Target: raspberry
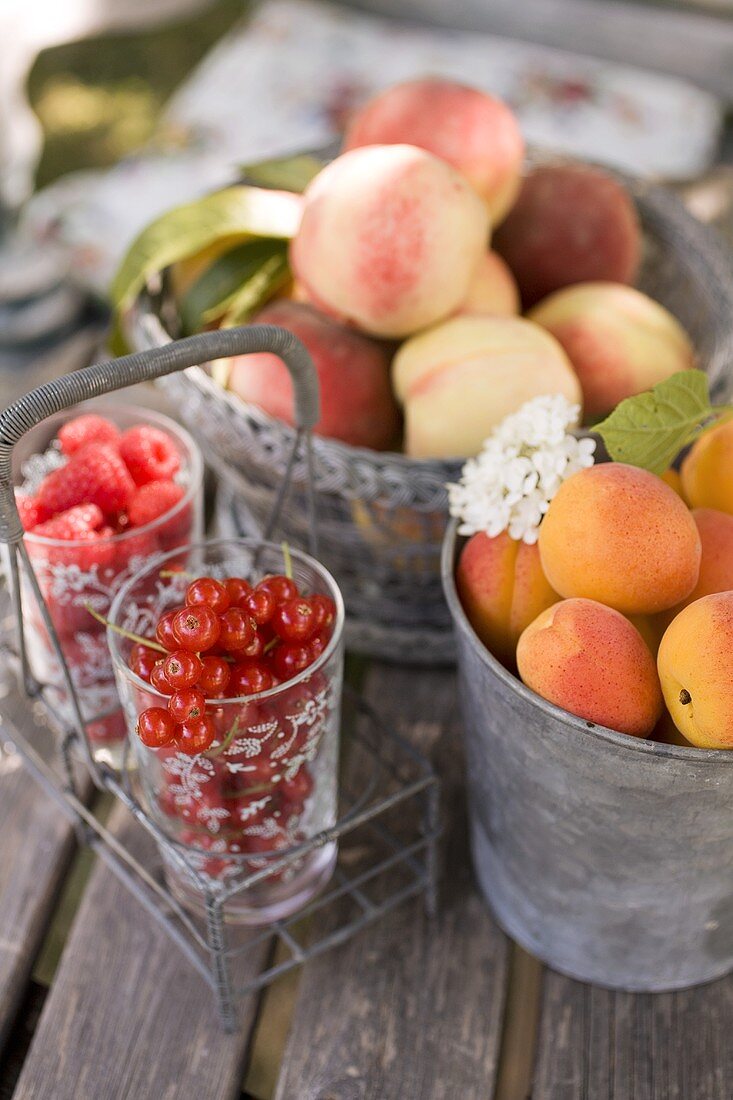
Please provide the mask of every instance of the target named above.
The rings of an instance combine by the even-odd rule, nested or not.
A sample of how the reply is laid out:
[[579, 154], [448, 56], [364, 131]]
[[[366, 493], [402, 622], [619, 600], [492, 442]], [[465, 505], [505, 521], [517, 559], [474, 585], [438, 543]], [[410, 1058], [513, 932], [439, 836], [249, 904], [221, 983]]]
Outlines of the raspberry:
[[88, 444], [93, 442], [99, 444], [114, 444], [120, 439], [120, 431], [112, 422], [105, 418], [96, 414], [83, 414], [66, 423], [58, 432], [58, 437], [62, 452], [68, 456], [72, 455]]
[[91, 443], [75, 453], [67, 464], [49, 474], [40, 485], [37, 496], [40, 505], [53, 515], [80, 504], [94, 503], [107, 515], [113, 516], [126, 509], [135, 489], [132, 479], [116, 448], [110, 444]]
[[184, 488], [170, 480], [155, 480], [143, 485], [135, 492], [129, 505], [128, 514], [130, 525], [134, 527], [140, 527], [152, 522], [162, 516], [180, 502], [184, 495]]
[[84, 540], [101, 526], [104, 518], [101, 510], [96, 504], [81, 504], [60, 513], [53, 518], [36, 526], [34, 533], [48, 538], [68, 540]]
[[33, 530], [38, 524], [42, 523], [49, 518], [48, 512], [42, 508], [37, 499], [33, 497], [20, 494], [16, 494], [16, 504], [22, 525], [25, 531]]
[[119, 445], [120, 453], [135, 483], [140, 486], [156, 481], [170, 480], [180, 469], [180, 458], [174, 443], [166, 433], [157, 428], [147, 425], [139, 425], [129, 429], [121, 435]]

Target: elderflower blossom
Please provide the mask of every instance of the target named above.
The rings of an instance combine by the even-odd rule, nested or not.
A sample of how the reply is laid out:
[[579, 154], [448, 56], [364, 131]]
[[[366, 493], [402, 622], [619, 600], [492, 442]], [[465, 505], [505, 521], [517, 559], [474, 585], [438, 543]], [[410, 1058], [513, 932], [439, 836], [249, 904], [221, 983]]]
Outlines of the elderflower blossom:
[[593, 465], [596, 442], [589, 438], [577, 438], [568, 431], [579, 423], [580, 407], [560, 395], [538, 397], [527, 402], [515, 413], [506, 417], [491, 434], [477, 457], [467, 461], [463, 468], [460, 483], [448, 485], [450, 514], [460, 520], [459, 533], [465, 535], [484, 532], [491, 538], [506, 530], [512, 538], [530, 544], [537, 542], [540, 522], [563, 481], [578, 471]]

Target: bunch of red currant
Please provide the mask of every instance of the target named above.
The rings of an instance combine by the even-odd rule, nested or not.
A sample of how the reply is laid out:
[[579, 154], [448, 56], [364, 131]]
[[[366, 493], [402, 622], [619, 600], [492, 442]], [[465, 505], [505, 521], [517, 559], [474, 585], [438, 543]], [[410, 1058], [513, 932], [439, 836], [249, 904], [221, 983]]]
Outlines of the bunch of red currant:
[[163, 613], [156, 626], [156, 644], [138, 642], [131, 648], [130, 669], [168, 699], [167, 708], [153, 706], [142, 711], [137, 721], [137, 734], [145, 746], [156, 749], [172, 745], [184, 754], [195, 755], [210, 749], [217, 735], [213, 716], [206, 710], [208, 702], [254, 695], [286, 682], [308, 668], [325, 649], [332, 633], [337, 607], [327, 595], [301, 595], [292, 577], [270, 574], [254, 586], [239, 576], [221, 581], [211, 577], [195, 578], [185, 592], [185, 605]]

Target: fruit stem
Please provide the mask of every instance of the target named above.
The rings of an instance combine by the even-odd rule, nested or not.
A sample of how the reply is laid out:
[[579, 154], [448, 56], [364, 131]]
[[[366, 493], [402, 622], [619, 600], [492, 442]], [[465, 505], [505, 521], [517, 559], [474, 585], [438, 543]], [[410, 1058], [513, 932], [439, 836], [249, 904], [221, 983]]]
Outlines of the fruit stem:
[[232, 725], [221, 744], [214, 749], [205, 754], [209, 759], [217, 756], [224, 752], [230, 745], [238, 729], [239, 723], [239, 716], [236, 716]]
[[289, 545], [285, 540], [281, 544], [284, 561], [286, 578], [293, 580], [292, 561]]
[[92, 616], [96, 620], [114, 632], [132, 641], [167, 655], [168, 651], [163, 646], [153, 641], [142, 636], [127, 630], [112, 623], [94, 610], [89, 603], [85, 603], [85, 608]]
[[181, 570], [161, 570], [159, 573], [159, 577], [168, 579], [180, 577], [193, 580], [198, 578], [192, 573]]
[[276, 635], [267, 642], [263, 649], [263, 655], [268, 653], [277, 645], [280, 640], [280, 638]]

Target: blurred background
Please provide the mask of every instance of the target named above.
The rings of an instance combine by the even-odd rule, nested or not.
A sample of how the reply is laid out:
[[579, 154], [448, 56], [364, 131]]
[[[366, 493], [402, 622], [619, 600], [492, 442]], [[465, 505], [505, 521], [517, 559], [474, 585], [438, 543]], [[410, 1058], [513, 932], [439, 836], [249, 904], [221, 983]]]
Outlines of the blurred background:
[[454, 76], [502, 95], [517, 111], [529, 143], [598, 161], [676, 186], [698, 216], [732, 233], [733, 157], [729, 108], [733, 95], [733, 0], [663, 3], [598, 0], [370, 0], [340, 4], [306, 0], [40, 0], [2, 0], [0, 17], [0, 386], [6, 401], [29, 384], [21, 369], [32, 365], [37, 377], [78, 367], [99, 349], [107, 322], [106, 293], [113, 270], [136, 233], [159, 212], [234, 179], [242, 163], [323, 145], [337, 137], [351, 109], [377, 88], [426, 71]]

